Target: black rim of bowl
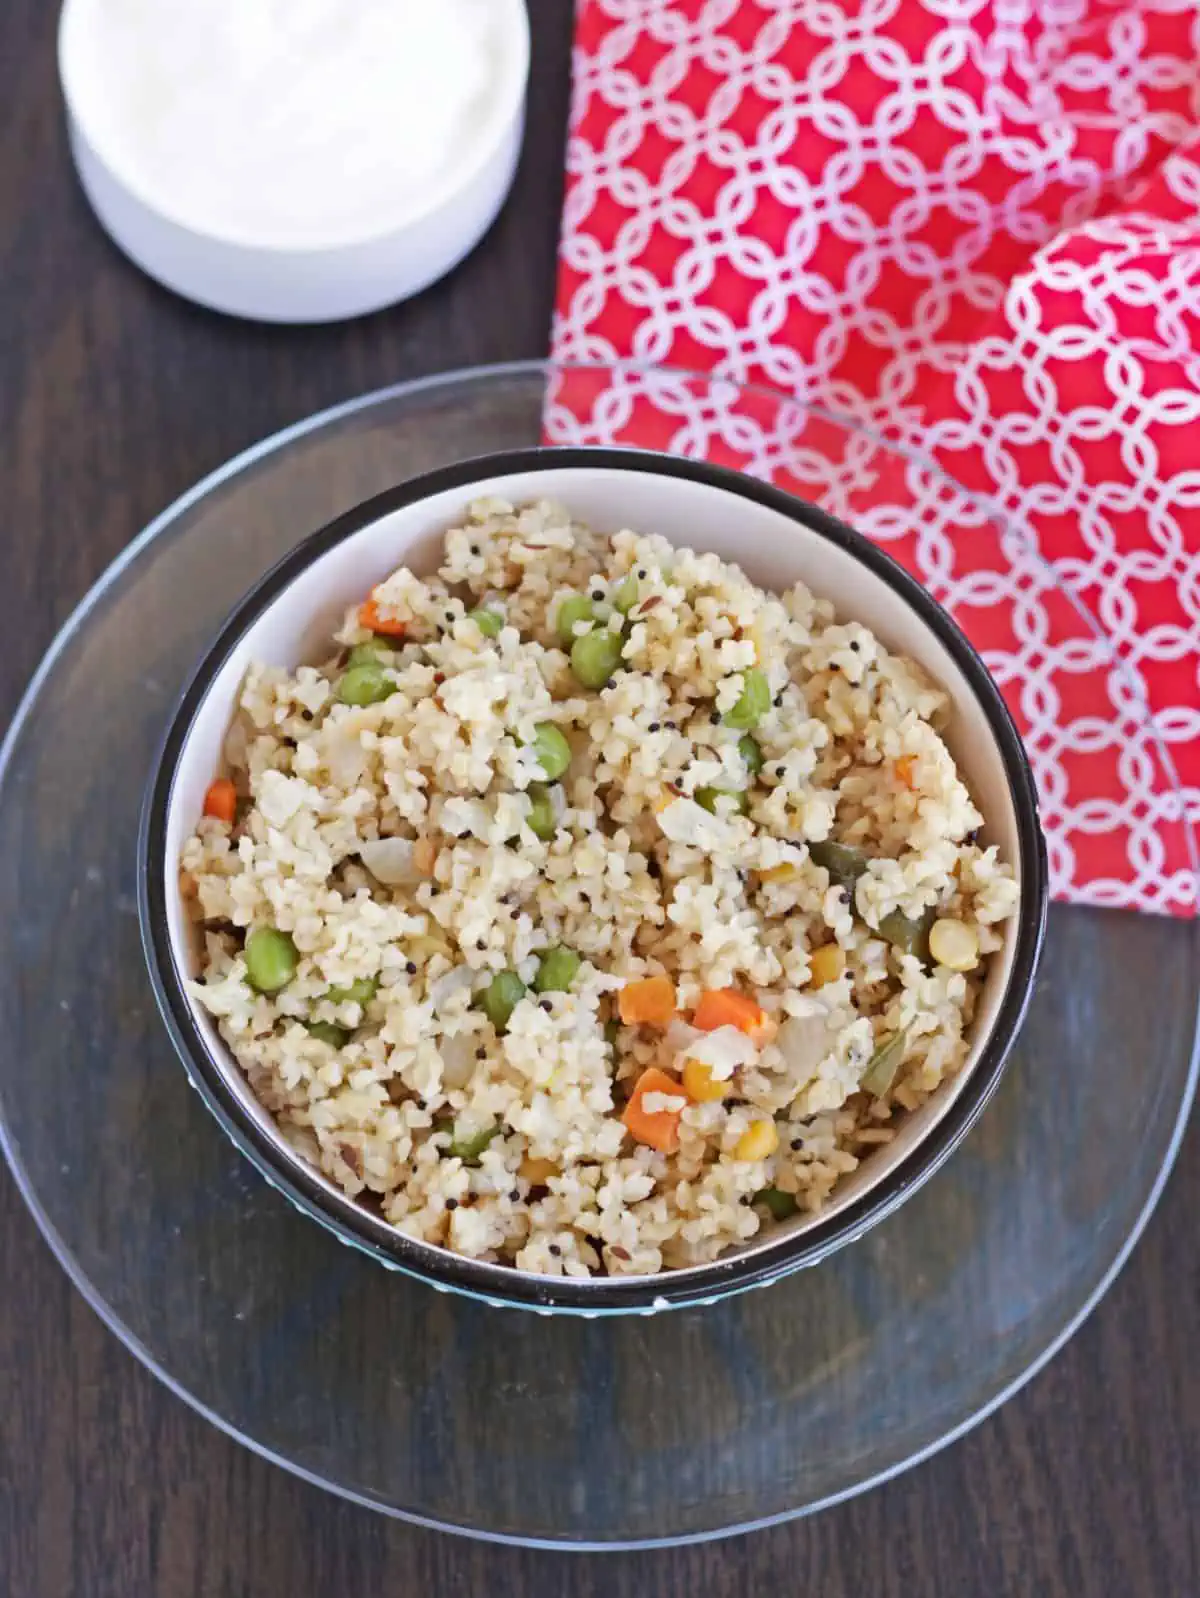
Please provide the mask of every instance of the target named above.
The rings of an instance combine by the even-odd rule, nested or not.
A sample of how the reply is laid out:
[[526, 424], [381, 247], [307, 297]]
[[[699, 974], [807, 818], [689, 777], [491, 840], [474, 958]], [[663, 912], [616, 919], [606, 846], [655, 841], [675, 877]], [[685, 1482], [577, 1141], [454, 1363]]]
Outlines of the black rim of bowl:
[[[835, 517], [784, 491], [734, 470], [680, 457], [622, 448], [537, 447], [478, 456], [416, 477], [357, 506], [304, 539], [260, 579], [228, 618], [180, 697], [152, 771], [139, 831], [138, 897], [144, 948], [160, 1010], [195, 1087], [240, 1152], [307, 1215], [384, 1264], [430, 1283], [494, 1302], [551, 1311], [636, 1312], [701, 1303], [768, 1283], [821, 1260], [883, 1219], [934, 1174], [967, 1134], [995, 1090], [1028, 1006], [1045, 930], [1048, 897], [1046, 853], [1032, 771], [1015, 723], [984, 663], [953, 620], [917, 581], [887, 553]], [[208, 1050], [172, 955], [168, 930], [164, 862], [167, 821], [180, 756], [214, 677], [250, 626], [310, 562], [366, 526], [421, 499], [495, 476], [565, 467], [609, 468], [698, 481], [773, 509], [851, 554], [889, 586], [943, 644], [962, 671], [980, 705], [1001, 755], [1016, 815], [1021, 857], [1021, 895], [1013, 968], [991, 1033], [959, 1094], [937, 1125], [861, 1198], [795, 1236], [698, 1267], [646, 1277], [600, 1278], [537, 1277], [503, 1265], [478, 1262], [392, 1231], [352, 1199], [327, 1190], [295, 1155], [288, 1161], [248, 1110]]]

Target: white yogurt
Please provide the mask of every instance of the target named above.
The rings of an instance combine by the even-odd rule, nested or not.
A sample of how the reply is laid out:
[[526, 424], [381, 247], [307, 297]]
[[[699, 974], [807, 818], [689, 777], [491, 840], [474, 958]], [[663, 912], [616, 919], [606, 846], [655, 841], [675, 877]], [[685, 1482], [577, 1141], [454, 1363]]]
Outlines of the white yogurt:
[[71, 0], [60, 46], [76, 114], [103, 160], [157, 212], [210, 237], [276, 248], [312, 249], [376, 237], [433, 208], [485, 152], [514, 49], [513, 8], [490, 0]]

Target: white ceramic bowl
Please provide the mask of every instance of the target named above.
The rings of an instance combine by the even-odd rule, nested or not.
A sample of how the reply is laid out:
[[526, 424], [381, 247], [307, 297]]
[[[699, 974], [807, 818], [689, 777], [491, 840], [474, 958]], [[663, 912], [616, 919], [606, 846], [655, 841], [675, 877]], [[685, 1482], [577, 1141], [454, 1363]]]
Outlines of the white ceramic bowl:
[[[141, 909], [147, 954], [163, 1012], [194, 1083], [242, 1149], [305, 1211], [388, 1264], [498, 1302], [587, 1311], [643, 1310], [715, 1298], [815, 1262], [880, 1220], [927, 1179], [968, 1130], [994, 1088], [1027, 1006], [1047, 911], [1045, 854], [1032, 778], [1016, 729], [985, 667], [950, 618], [906, 572], [870, 542], [812, 506], [743, 475], [693, 461], [624, 450], [546, 450], [510, 453], [443, 469], [370, 501], [304, 541], [253, 590], [217, 637], [177, 710], [148, 793], [142, 836]], [[443, 534], [474, 497], [495, 494], [515, 502], [544, 497], [560, 500], [579, 518], [603, 529], [635, 528], [736, 561], [760, 584], [778, 591], [800, 580], [919, 663], [948, 690], [955, 706], [947, 742], [986, 820], [984, 835], [1016, 869], [1023, 903], [986, 975], [967, 1064], [902, 1124], [898, 1138], [865, 1161], [817, 1216], [799, 1215], [712, 1264], [646, 1279], [553, 1279], [473, 1261], [404, 1237], [291, 1152], [252, 1093], [209, 1017], [189, 996], [185, 983], [196, 967], [193, 933], [179, 890], [177, 861], [217, 771], [240, 684], [252, 659], [288, 667], [323, 656], [347, 609], [400, 562], [424, 572], [436, 567]]]
[[255, 320], [284, 323], [323, 323], [363, 315], [410, 297], [443, 276], [469, 252], [491, 226], [511, 186], [521, 146], [530, 51], [529, 28], [524, 0], [493, 0], [504, 19], [498, 33], [504, 44], [493, 66], [500, 78], [486, 123], [452, 171], [436, 200], [376, 233], [323, 246], [279, 247], [198, 231], [141, 191], [135, 178], [114, 158], [87, 114], [89, 70], [85, 30], [78, 25], [81, 12], [98, 0], [64, 0], [59, 27], [58, 58], [71, 150], [80, 181], [98, 219], [117, 245], [152, 278], [187, 298], [215, 310]]

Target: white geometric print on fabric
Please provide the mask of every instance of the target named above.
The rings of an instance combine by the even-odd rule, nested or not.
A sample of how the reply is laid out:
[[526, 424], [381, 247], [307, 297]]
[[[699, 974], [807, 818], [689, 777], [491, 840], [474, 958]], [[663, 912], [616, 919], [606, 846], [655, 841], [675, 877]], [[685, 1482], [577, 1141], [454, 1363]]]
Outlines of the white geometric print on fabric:
[[865, 424], [936, 461], [950, 478], [820, 433], [820, 421], [730, 394], [724, 412], [694, 386], [623, 376], [568, 379], [548, 413], [548, 432], [559, 440], [619, 441], [625, 429], [775, 478], [850, 519], [914, 571], [977, 643], [1022, 724], [1039, 782], [1058, 898], [1190, 915], [1196, 908], [1192, 827], [1200, 823], [1200, 10], [1194, 4], [940, 0], [579, 0], [554, 355], [567, 362], [632, 359], [760, 382]]

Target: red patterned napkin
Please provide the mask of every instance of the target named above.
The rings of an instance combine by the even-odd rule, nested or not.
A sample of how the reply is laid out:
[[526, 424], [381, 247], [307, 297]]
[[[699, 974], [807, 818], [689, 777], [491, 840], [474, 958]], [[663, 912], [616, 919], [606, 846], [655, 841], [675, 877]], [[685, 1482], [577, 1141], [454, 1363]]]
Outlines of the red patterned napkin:
[[739, 403], [736, 424], [703, 415], [675, 385], [613, 405], [607, 396], [585, 424], [576, 406], [558, 407], [557, 436], [619, 435], [634, 405], [661, 417], [662, 442], [786, 478], [884, 543], [948, 606], [983, 652], [1021, 722], [1040, 783], [1056, 893], [1069, 901], [1191, 914], [1195, 908], [1191, 828], [1200, 813], [1200, 15], [1192, 0], [577, 0], [575, 78], [554, 349], [566, 361], [630, 358], [760, 382], [864, 423], [933, 457], [950, 479], [989, 499], [993, 516], [920, 463], [899, 479], [842, 442], [808, 450], [812, 424], [781, 440], [778, 417]]

